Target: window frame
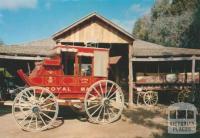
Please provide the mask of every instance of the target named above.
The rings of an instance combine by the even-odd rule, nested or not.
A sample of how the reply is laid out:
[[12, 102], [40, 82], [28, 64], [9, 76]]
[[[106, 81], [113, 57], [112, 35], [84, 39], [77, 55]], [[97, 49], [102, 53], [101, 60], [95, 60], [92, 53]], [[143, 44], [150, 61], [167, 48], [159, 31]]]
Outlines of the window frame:
[[[78, 65], [77, 70], [77, 76], [80, 77], [93, 77], [94, 70], [93, 67], [94, 57], [92, 56], [78, 55], [77, 58], [77, 67]], [[82, 76], [81, 74], [80, 65], [82, 64], [79, 63], [80, 59], [80, 57], [84, 57], [91, 58], [91, 74], [90, 75]]]

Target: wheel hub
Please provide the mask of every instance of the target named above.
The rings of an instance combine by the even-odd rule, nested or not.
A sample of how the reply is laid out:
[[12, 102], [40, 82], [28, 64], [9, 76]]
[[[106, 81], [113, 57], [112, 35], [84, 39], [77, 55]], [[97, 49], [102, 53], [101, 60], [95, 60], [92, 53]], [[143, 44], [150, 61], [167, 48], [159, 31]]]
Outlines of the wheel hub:
[[32, 106], [32, 112], [36, 114], [40, 112], [40, 108], [38, 106], [34, 106], [33, 108]]
[[152, 96], [148, 96], [148, 100], [151, 100], [152, 98]]
[[110, 100], [106, 98], [105, 97], [102, 101], [102, 104], [106, 106], [108, 106], [110, 104]]

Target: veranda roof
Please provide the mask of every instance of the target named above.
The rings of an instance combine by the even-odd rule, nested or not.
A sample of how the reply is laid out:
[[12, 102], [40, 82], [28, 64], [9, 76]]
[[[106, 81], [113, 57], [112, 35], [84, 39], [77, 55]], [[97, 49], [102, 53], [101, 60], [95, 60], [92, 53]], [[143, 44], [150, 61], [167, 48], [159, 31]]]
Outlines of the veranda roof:
[[158, 57], [173, 56], [177, 57], [186, 56], [192, 56], [192, 55], [196, 56], [200, 56], [200, 49], [196, 49], [182, 48], [171, 47], [167, 47], [153, 43], [148, 42], [140, 40], [136, 40], [133, 42], [133, 46], [132, 55], [134, 57]]
[[[183, 48], [167, 47], [160, 45], [144, 41], [140, 40], [135, 40], [133, 43], [132, 57], [163, 57], [167, 56], [168, 57], [173, 56], [177, 57], [184, 56], [191, 56], [195, 55], [196, 56], [200, 56], [200, 49], [193, 49]], [[8, 55], [27, 56], [46, 56], [48, 55], [48, 51], [53, 48], [56, 44], [56, 42], [50, 38], [46, 38], [48, 39], [43, 39], [41, 40], [24, 43], [16, 45], [6, 46], [0, 46], [0, 54], [3, 55]]]

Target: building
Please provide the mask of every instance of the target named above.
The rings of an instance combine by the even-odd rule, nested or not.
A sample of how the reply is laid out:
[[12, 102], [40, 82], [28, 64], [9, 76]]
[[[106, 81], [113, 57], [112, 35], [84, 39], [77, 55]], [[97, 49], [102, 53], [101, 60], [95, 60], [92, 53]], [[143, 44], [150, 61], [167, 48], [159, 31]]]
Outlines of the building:
[[[84, 46], [106, 48], [110, 48], [110, 56], [114, 58], [112, 58], [112, 62], [117, 64], [111, 64], [111, 72], [108, 76], [113, 79], [118, 83], [125, 86], [125, 87], [129, 87], [129, 103], [132, 104], [133, 91], [132, 90], [133, 86], [134, 74], [136, 74], [135, 70], [142, 68], [144, 62], [169, 61], [177, 61], [181, 60], [183, 61], [188, 60], [192, 62], [192, 72], [195, 72], [195, 60], [198, 60], [200, 55], [200, 50], [194, 50], [174, 48], [169, 48], [151, 43], [146, 42], [137, 40], [129, 33], [122, 28], [112, 22], [104, 17], [96, 13], [92, 13], [85, 17], [84, 17], [71, 25], [59, 31], [54, 34], [49, 38], [30, 42], [12, 46], [0, 47], [0, 66], [6, 68], [15, 75], [16, 70], [20, 68], [24, 69], [24, 71], [29, 72], [34, 66], [34, 62], [41, 60], [48, 55], [47, 51], [54, 47], [57, 44], [69, 45]], [[134, 71], [133, 65], [136, 67]]]

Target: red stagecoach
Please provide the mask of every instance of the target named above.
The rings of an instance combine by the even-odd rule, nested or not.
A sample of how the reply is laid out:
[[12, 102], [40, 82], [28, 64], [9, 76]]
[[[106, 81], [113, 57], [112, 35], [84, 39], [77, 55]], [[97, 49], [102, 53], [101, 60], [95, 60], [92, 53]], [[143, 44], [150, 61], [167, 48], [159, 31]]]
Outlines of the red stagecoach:
[[59, 105], [67, 105], [81, 109], [84, 109], [90, 120], [95, 123], [102, 124], [110, 123], [117, 120], [120, 116], [122, 112], [124, 104], [124, 97], [121, 89], [115, 82], [108, 80], [109, 56], [109, 49], [72, 46], [57, 46], [49, 52], [50, 56], [41, 62], [37, 62], [35, 68], [28, 76], [21, 70], [18, 71], [20, 78], [25, 82], [27, 87], [17, 94], [16, 98], [15, 98], [12, 110], [15, 120], [22, 129], [29, 131], [40, 131], [48, 128], [54, 122], [58, 115]]

